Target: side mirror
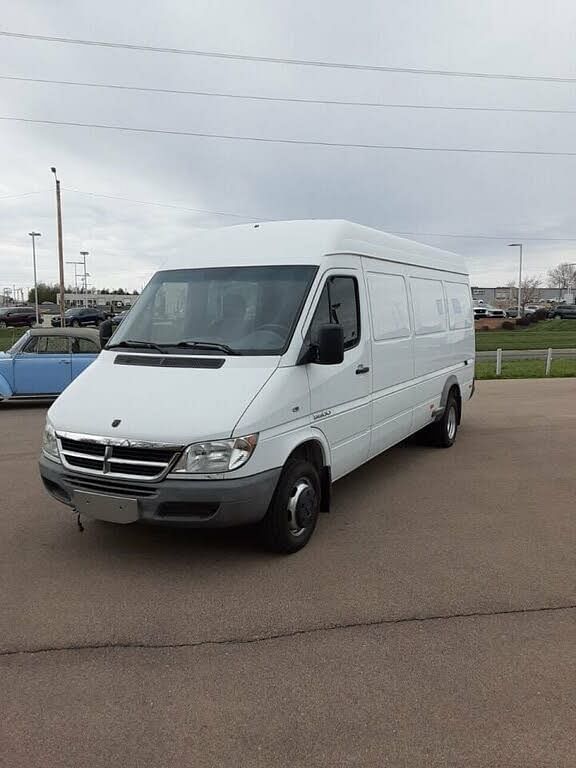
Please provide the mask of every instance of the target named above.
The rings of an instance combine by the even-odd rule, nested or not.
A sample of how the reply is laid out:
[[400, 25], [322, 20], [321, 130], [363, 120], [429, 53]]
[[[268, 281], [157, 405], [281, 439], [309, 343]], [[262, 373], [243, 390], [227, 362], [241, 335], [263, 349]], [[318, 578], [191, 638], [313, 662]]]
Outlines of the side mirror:
[[315, 362], [324, 365], [334, 365], [342, 363], [344, 358], [344, 332], [342, 326], [338, 324], [328, 324], [320, 327], [318, 333], [316, 348], [317, 354]]
[[112, 321], [109, 319], [104, 321], [100, 324], [99, 329], [100, 344], [102, 349], [106, 345], [112, 336], [115, 330]]

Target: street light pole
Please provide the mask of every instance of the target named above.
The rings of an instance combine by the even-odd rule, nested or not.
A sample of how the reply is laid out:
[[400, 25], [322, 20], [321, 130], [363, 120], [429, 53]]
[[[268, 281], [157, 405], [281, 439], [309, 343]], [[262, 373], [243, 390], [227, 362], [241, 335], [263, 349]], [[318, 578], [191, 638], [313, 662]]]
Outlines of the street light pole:
[[28, 234], [32, 239], [33, 263], [34, 281], [35, 301], [36, 323], [38, 326], [40, 323], [39, 307], [38, 296], [37, 276], [36, 259], [35, 238], [41, 236], [41, 233], [33, 231]]
[[51, 167], [51, 171], [54, 175], [56, 187], [57, 217], [58, 245], [59, 267], [59, 281], [60, 305], [61, 327], [65, 328], [65, 296], [64, 273], [63, 239], [62, 230], [61, 194], [60, 187], [60, 181], [57, 177], [56, 167]]
[[521, 296], [522, 292], [522, 277], [523, 255], [523, 243], [513, 243], [508, 245], [511, 247], [519, 247], [519, 274], [518, 297], [518, 318], [522, 317], [522, 300]]
[[87, 251], [81, 251], [80, 254], [83, 258], [84, 272], [84, 277], [85, 291], [84, 304], [87, 308], [88, 305], [87, 288], [87, 279], [86, 258], [90, 253]]
[[83, 266], [83, 262], [77, 261], [67, 261], [66, 264], [74, 265], [74, 274], [75, 296], [75, 302], [77, 302], [79, 293], [78, 284], [77, 265]]

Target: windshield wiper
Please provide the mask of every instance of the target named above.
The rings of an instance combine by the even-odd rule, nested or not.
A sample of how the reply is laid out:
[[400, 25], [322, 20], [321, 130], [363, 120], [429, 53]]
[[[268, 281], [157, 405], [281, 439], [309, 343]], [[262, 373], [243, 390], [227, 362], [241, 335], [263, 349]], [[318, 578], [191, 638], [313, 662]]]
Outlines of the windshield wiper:
[[133, 348], [150, 349], [158, 351], [164, 354], [166, 353], [166, 350], [160, 346], [154, 343], [146, 341], [130, 340], [125, 340], [111, 345], [107, 345], [105, 348], [109, 350], [116, 348]]
[[214, 342], [190, 340], [184, 340], [174, 344], [166, 345], [182, 348], [187, 348], [203, 350], [215, 350], [223, 352], [230, 355], [239, 355], [240, 353], [229, 346], [225, 344]]

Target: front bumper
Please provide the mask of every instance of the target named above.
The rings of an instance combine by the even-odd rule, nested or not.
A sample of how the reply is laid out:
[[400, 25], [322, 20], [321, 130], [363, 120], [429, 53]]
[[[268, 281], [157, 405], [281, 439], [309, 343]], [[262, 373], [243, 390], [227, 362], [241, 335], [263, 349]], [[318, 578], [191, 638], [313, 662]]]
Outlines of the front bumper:
[[40, 473], [46, 490], [57, 500], [94, 518], [120, 523], [139, 522], [170, 526], [193, 527], [227, 527], [257, 522], [264, 518], [281, 472], [281, 468], [269, 470], [254, 476], [221, 480], [176, 480], [168, 479], [154, 483], [133, 481], [123, 481], [104, 476], [94, 476], [70, 472], [61, 465], [42, 456], [39, 463]]

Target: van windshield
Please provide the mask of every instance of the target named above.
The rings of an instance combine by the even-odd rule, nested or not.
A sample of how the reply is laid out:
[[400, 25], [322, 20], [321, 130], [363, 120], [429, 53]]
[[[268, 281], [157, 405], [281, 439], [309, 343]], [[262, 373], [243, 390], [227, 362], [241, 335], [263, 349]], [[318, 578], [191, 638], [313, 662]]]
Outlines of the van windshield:
[[301, 310], [317, 270], [317, 266], [303, 265], [270, 266], [223, 267], [161, 271], [154, 276], [129, 314], [119, 326], [108, 346], [129, 347], [131, 342], [144, 352], [146, 343], [153, 352], [154, 345], [172, 353], [176, 351], [190, 351], [197, 344], [196, 351], [201, 354], [223, 354], [278, 355], [286, 351]]

